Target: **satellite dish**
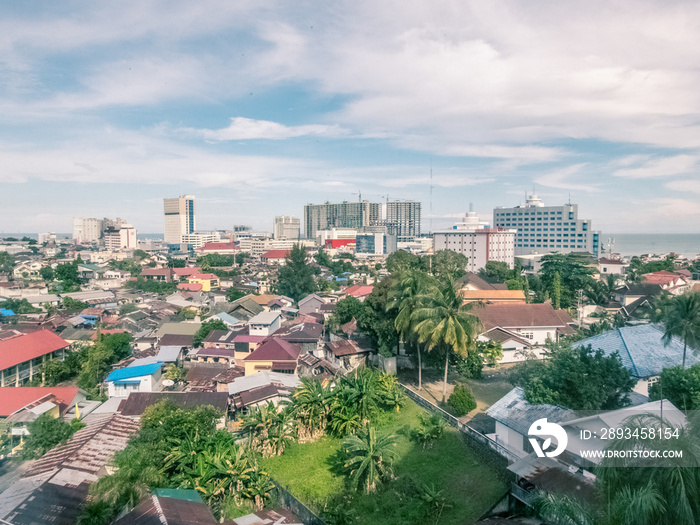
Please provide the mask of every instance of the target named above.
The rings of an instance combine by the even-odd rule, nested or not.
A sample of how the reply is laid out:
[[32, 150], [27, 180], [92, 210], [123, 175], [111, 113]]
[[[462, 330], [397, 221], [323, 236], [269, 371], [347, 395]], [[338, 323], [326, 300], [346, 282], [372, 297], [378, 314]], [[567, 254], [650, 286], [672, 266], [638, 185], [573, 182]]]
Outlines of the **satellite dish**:
[[163, 386], [170, 387], [175, 385], [174, 381], [169, 379], [166, 379], [162, 381]]

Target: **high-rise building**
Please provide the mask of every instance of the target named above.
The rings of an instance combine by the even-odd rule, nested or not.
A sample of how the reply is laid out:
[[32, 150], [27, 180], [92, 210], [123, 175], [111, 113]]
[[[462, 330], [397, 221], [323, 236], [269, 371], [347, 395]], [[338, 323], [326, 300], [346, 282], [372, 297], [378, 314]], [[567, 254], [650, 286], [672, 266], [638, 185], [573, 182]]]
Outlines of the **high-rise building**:
[[305, 237], [309, 239], [315, 239], [317, 230], [327, 230], [333, 228], [359, 228], [378, 224], [381, 219], [382, 207], [380, 203], [373, 203], [365, 200], [360, 202], [344, 202], [336, 204], [328, 203], [317, 205], [310, 204], [305, 206], [304, 213]]
[[510, 268], [514, 268], [514, 247], [515, 231], [503, 228], [488, 228], [486, 224], [480, 220], [475, 212], [469, 211], [461, 222], [456, 224], [449, 230], [436, 231], [433, 235], [433, 251], [450, 250], [465, 255], [467, 259], [467, 270], [473, 272], [485, 267], [486, 263], [490, 261], [505, 262]]
[[106, 250], [132, 249], [136, 249], [138, 247], [137, 240], [137, 232], [135, 228], [129, 224], [122, 223], [116, 226], [108, 226], [103, 232], [103, 238]]
[[298, 240], [300, 236], [300, 218], [289, 216], [276, 216], [273, 225], [273, 238], [276, 240]]
[[397, 242], [410, 242], [420, 235], [421, 229], [421, 203], [416, 201], [388, 201], [387, 206], [386, 223], [389, 234], [397, 236]]
[[72, 238], [78, 243], [85, 243], [98, 242], [102, 236], [103, 226], [103, 220], [95, 218], [87, 218], [73, 217], [73, 233]]
[[512, 229], [516, 229], [515, 250], [515, 255], [541, 254], [555, 252], [563, 253], [578, 252], [588, 252], [597, 258], [600, 253], [600, 231], [592, 231], [591, 220], [578, 220], [578, 205], [569, 203], [562, 206], [545, 206], [541, 199], [536, 194], [532, 194], [527, 199], [525, 204], [510, 208], [498, 207], [494, 209], [493, 216], [494, 226]]
[[174, 245], [181, 244], [183, 235], [193, 234], [196, 230], [195, 209], [195, 197], [191, 195], [183, 195], [176, 198], [164, 198], [164, 243], [168, 245]]

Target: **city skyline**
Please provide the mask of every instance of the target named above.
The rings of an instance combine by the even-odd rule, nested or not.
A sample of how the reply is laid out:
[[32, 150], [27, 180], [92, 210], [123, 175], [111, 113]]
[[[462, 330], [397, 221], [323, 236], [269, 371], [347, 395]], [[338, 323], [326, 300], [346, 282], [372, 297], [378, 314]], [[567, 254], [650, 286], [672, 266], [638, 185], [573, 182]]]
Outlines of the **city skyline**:
[[317, 4], [186, 2], [48, 5], [38, 11], [23, 3], [6, 6], [2, 22], [3, 73], [0, 132], [2, 232], [70, 231], [73, 217], [126, 217], [142, 233], [163, 232], [162, 199], [190, 193], [198, 198], [197, 225], [200, 230], [223, 229], [242, 223], [270, 232], [275, 215], [303, 216], [304, 205], [358, 200], [358, 193], [373, 203], [402, 198], [422, 202], [422, 232], [448, 227], [468, 211], [470, 201], [481, 218], [489, 218], [496, 206], [518, 206], [534, 188], [548, 207], [577, 202], [580, 214], [601, 231], [698, 233], [700, 140], [696, 123], [700, 107], [696, 91], [700, 6], [689, 4], [577, 4], [574, 18], [569, 4], [492, 2], [487, 5], [452, 2], [437, 7], [426, 2]]

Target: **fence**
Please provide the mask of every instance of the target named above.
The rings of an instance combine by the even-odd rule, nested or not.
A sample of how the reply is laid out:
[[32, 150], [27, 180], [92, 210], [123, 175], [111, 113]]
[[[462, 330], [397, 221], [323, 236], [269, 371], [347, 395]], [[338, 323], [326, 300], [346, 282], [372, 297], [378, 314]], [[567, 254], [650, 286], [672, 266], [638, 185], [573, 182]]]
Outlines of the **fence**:
[[430, 401], [415, 392], [405, 385], [401, 384], [406, 394], [419, 405], [434, 414], [436, 414], [443, 418], [447, 423], [456, 428], [466, 436], [473, 440], [486, 446], [508, 460], [511, 464], [521, 459], [509, 450], [496, 441], [481, 433], [464, 423], [460, 421], [454, 416]]
[[324, 521], [296, 498], [285, 488], [274, 480], [272, 480], [275, 486], [279, 500], [282, 506], [288, 509], [298, 517], [304, 525], [326, 525]]

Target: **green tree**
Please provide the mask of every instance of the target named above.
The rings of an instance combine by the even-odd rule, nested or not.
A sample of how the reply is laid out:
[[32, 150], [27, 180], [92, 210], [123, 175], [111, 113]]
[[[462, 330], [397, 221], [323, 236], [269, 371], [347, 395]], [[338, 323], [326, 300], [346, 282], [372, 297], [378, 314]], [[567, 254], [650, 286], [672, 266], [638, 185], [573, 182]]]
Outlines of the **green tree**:
[[572, 348], [569, 344], [552, 349], [549, 353], [550, 360], [524, 363], [511, 374], [511, 382], [524, 388], [526, 400], [534, 404], [559, 404], [574, 410], [611, 410], [627, 405], [627, 397], [635, 383], [622, 363], [618, 354], [607, 356], [600, 350], [594, 351], [590, 345]]
[[320, 249], [316, 255], [315, 258], [316, 262], [320, 265], [325, 267], [330, 268], [332, 263], [331, 259], [327, 253], [322, 249]]
[[197, 330], [194, 336], [193, 342], [193, 346], [196, 348], [200, 347], [202, 343], [210, 333], [214, 330], [228, 330], [227, 326], [222, 320], [218, 319], [210, 319], [202, 323], [201, 327]]
[[78, 265], [77, 261], [70, 263], [58, 264], [55, 270], [55, 278], [62, 282], [63, 286], [67, 287], [78, 286], [80, 285], [80, 279], [78, 275]]
[[454, 390], [448, 399], [448, 403], [458, 417], [464, 416], [472, 410], [475, 409], [477, 405], [471, 390], [467, 385], [461, 384], [456, 384]]
[[5, 251], [0, 251], [0, 273], [11, 273], [13, 270], [15, 265], [15, 261], [13, 257], [9, 253]]
[[140, 249], [136, 249], [133, 253], [133, 257], [142, 260], [150, 257], [150, 255], [146, 252], [145, 251]]
[[497, 261], [488, 261], [483, 268], [479, 270], [480, 277], [490, 281], [505, 282], [510, 276], [511, 272], [507, 264], [508, 263]]
[[398, 309], [394, 324], [396, 330], [402, 337], [407, 345], [412, 344], [416, 349], [418, 364], [418, 390], [422, 390], [422, 364], [420, 343], [415, 330], [415, 312], [421, 305], [420, 299], [425, 293], [426, 289], [432, 282], [428, 275], [418, 270], [413, 269], [404, 272], [398, 276], [390, 293], [391, 306], [395, 305]]
[[43, 380], [44, 386], [55, 386], [61, 382], [69, 378], [71, 374], [65, 362], [55, 359], [53, 359], [46, 362], [42, 369]]
[[664, 369], [661, 374], [658, 381], [651, 386], [649, 390], [649, 396], [651, 400], [669, 399], [676, 407], [686, 411], [700, 409], [700, 363], [687, 368], [679, 366]]
[[329, 408], [330, 390], [319, 381], [311, 378], [302, 378], [302, 382], [300, 386], [296, 388], [293, 394], [293, 402], [291, 407], [291, 411], [298, 423], [297, 429], [299, 438], [302, 442], [315, 440], [323, 434], [325, 430]]
[[556, 309], [559, 309], [561, 304], [562, 288], [561, 277], [559, 273], [555, 271], [554, 277], [552, 282], [551, 295], [553, 303], [553, 307]]
[[72, 312], [81, 311], [85, 309], [89, 306], [88, 303], [83, 302], [75, 299], [71, 297], [63, 297], [63, 308], [67, 310]]
[[34, 421], [28, 425], [29, 436], [25, 439], [21, 454], [23, 459], [29, 459], [38, 458], [57, 445], [68, 440], [77, 429], [78, 427], [70, 424], [58, 418], [54, 418], [50, 414], [46, 413], [41, 415]]
[[685, 368], [687, 348], [690, 347], [697, 354], [700, 350], [700, 292], [689, 292], [672, 298], [666, 313], [666, 317], [663, 322], [665, 326], [665, 332], [662, 339], [665, 345], [670, 344], [674, 337], [678, 337], [683, 341], [684, 345], [682, 367]]
[[389, 255], [386, 260], [386, 269], [392, 274], [399, 273], [405, 270], [412, 269], [420, 269], [422, 265], [420, 258], [416, 255], [403, 250], [397, 250]]
[[226, 292], [226, 297], [227, 301], [232, 302], [233, 302], [241, 298], [246, 296], [246, 293], [233, 287], [230, 287]]
[[446, 281], [430, 287], [420, 298], [421, 306], [415, 310], [415, 330], [421, 343], [425, 343], [429, 351], [439, 348], [445, 352], [445, 363], [443, 389], [443, 403], [446, 399], [447, 378], [450, 356], [453, 352], [464, 356], [474, 347], [473, 343], [476, 338], [479, 321], [470, 311], [473, 303], [465, 304], [462, 292], [458, 290], [450, 278]]
[[345, 457], [343, 465], [351, 484], [355, 489], [362, 487], [366, 495], [374, 492], [381, 481], [390, 477], [393, 473], [392, 464], [396, 457], [396, 437], [392, 435], [378, 436], [374, 427], [370, 426], [366, 431], [359, 434], [347, 436], [341, 444], [341, 451]]
[[297, 301], [316, 291], [317, 287], [313, 271], [311, 266], [307, 264], [305, 250], [301, 244], [296, 244], [291, 250], [285, 261], [285, 265], [280, 268], [278, 278], [277, 289], [280, 294], [288, 296]]
[[329, 320], [328, 324], [332, 329], [337, 331], [344, 324], [350, 322], [353, 318], [357, 321], [361, 321], [365, 312], [365, 306], [355, 297], [350, 296], [342, 299], [337, 302], [335, 311]]
[[40, 269], [39, 272], [43, 280], [49, 282], [53, 281], [55, 273], [53, 269], [49, 266], [45, 266]]
[[467, 258], [463, 254], [455, 252], [451, 250], [440, 250], [430, 257], [431, 273], [440, 279], [450, 279], [455, 280], [461, 277], [466, 273], [466, 269], [468, 262]]
[[592, 266], [594, 261], [588, 257], [581, 254], [573, 253], [566, 254], [552, 253], [542, 257], [542, 265], [540, 273], [541, 289], [548, 291], [553, 298], [553, 291], [555, 279], [558, 273], [560, 281], [560, 307], [567, 308], [573, 306], [576, 301], [575, 297], [578, 290], [586, 290], [593, 281], [592, 275], [597, 271]]

